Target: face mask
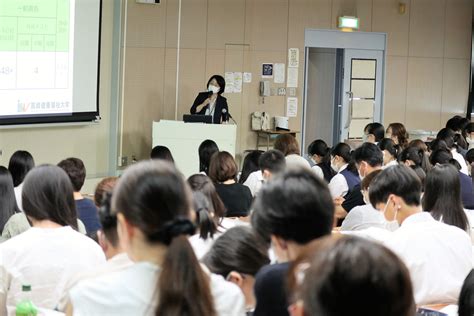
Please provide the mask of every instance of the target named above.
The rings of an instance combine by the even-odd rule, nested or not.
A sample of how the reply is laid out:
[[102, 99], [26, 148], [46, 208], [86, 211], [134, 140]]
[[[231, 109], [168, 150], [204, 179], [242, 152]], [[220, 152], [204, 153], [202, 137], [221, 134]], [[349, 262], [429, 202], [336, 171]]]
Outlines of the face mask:
[[310, 158], [311, 162], [315, 165], [317, 165], [317, 163], [311, 156]]
[[389, 204], [390, 200], [387, 200], [386, 204], [382, 212], [382, 214], [385, 220], [385, 224], [387, 228], [387, 229], [397, 227], [399, 226], [398, 221], [396, 220], [398, 213], [398, 207], [397, 210], [395, 212], [394, 217], [392, 220], [388, 220], [386, 217], [386, 210]]
[[364, 143], [368, 141], [368, 135], [364, 133], [362, 137], [362, 140]]
[[213, 93], [216, 94], [220, 91], [220, 88], [216, 86], [210, 84], [208, 87], [208, 91]]
[[474, 144], [474, 139], [469, 136], [468, 137], [467, 135], [466, 140], [468, 143], [469, 144]]
[[358, 169], [359, 177], [362, 181], [363, 180], [365, 176], [366, 175], [362, 175], [361, 168]]
[[334, 171], [338, 172], [340, 168], [336, 165], [334, 161], [336, 159], [332, 158], [334, 159], [331, 159], [331, 167]]

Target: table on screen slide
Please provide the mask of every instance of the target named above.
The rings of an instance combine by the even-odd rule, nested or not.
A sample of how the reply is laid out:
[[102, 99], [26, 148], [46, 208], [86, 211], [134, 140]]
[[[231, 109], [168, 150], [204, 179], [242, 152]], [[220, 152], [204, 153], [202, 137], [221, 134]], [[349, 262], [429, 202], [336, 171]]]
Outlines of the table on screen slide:
[[153, 122], [153, 147], [159, 145], [165, 146], [169, 148], [173, 156], [176, 165], [183, 174], [187, 177], [199, 172], [199, 159], [198, 150], [199, 146], [204, 140], [209, 139], [215, 141], [221, 151], [227, 151], [235, 157], [236, 139], [236, 125], [226, 124], [213, 124], [191, 123], [185, 123], [181, 121], [162, 120], [158, 122]]
[[74, 0], [0, 0], [0, 96], [2, 103], [1, 115], [16, 114], [67, 112], [72, 103], [73, 30], [74, 8]]

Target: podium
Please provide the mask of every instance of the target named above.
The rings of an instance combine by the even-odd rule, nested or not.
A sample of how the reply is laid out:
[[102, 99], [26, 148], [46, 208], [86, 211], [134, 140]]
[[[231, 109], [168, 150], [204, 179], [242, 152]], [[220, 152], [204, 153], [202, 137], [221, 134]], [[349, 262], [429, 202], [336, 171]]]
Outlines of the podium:
[[199, 172], [199, 158], [198, 149], [200, 145], [204, 140], [209, 139], [213, 140], [218, 146], [220, 151], [227, 151], [235, 157], [236, 143], [236, 136], [237, 130], [236, 125], [222, 124], [184, 123], [183, 121], [161, 120], [153, 123], [152, 141], [153, 147], [160, 145], [168, 147], [172, 154], [178, 169], [187, 177]]

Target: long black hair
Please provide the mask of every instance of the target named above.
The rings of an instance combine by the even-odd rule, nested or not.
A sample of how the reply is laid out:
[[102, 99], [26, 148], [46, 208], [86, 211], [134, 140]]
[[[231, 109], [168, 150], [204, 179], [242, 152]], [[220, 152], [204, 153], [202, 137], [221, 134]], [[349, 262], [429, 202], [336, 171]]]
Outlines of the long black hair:
[[0, 166], [0, 232], [2, 232], [5, 225], [9, 218], [16, 213], [20, 212], [19, 208], [18, 208], [15, 196], [13, 182], [10, 172], [4, 166]]
[[8, 168], [12, 176], [14, 185], [16, 187], [22, 183], [27, 173], [36, 165], [32, 156], [29, 152], [23, 150], [19, 150], [14, 153], [10, 158]]
[[349, 145], [345, 143], [338, 143], [331, 151], [331, 156], [335, 157], [336, 155], [340, 157], [348, 164], [347, 169], [349, 171], [358, 176], [358, 171], [353, 158], [353, 154], [351, 149]]
[[198, 150], [199, 158], [199, 165], [200, 163], [199, 171], [208, 174], [210, 162], [211, 158], [213, 154], [219, 151], [219, 149], [216, 143], [212, 140], [207, 139], [209, 140], [204, 140], [200, 145]]
[[242, 171], [239, 179], [239, 183], [243, 184], [248, 178], [250, 174], [256, 171], [260, 170], [259, 164], [259, 160], [260, 156], [264, 153], [260, 150], [253, 150], [246, 155], [243, 162]]

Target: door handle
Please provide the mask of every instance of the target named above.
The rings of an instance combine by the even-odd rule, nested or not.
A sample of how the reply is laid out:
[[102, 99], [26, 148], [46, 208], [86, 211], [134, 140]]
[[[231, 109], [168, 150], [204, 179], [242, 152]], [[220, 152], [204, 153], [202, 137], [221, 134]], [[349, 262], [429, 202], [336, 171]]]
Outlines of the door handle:
[[349, 91], [345, 93], [348, 95], [349, 99], [348, 120], [347, 118], [346, 124], [344, 128], [346, 129], [350, 127], [351, 122], [353, 113], [353, 92], [351, 91]]

